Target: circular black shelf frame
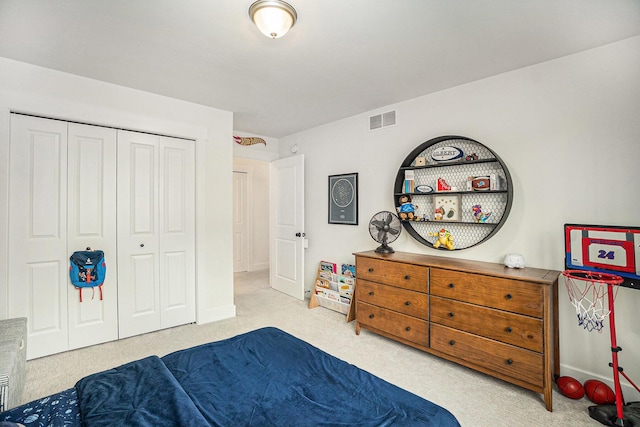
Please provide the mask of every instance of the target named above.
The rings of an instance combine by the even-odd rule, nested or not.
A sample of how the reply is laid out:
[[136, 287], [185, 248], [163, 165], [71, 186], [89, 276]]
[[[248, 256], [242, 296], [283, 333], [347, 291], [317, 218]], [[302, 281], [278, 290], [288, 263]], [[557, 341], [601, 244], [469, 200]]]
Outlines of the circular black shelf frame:
[[[435, 248], [434, 243], [438, 240], [429, 234], [442, 228], [455, 229], [454, 238], [455, 250], [461, 250], [473, 247], [487, 240], [496, 234], [506, 221], [510, 212], [513, 200], [513, 188], [512, 179], [508, 169], [500, 157], [492, 150], [476, 140], [464, 136], [449, 135], [433, 138], [423, 143], [410, 152], [401, 165], [396, 176], [394, 187], [394, 206], [399, 207], [398, 197], [403, 194], [410, 194], [411, 196], [458, 195], [463, 199], [462, 206], [466, 199], [488, 197], [500, 197], [498, 203], [501, 214], [497, 222], [475, 222], [467, 217], [457, 221], [402, 221], [403, 228], [416, 240], [420, 243], [436, 250], [450, 251], [442, 246]], [[494, 164], [498, 173], [505, 181], [506, 189], [491, 191], [459, 191], [423, 193], [404, 193], [405, 171], [410, 170], [428, 173], [433, 173], [439, 169], [446, 171], [455, 170], [449, 168], [459, 168], [458, 176], [469, 170], [480, 169], [489, 164]], [[472, 153], [480, 152], [479, 158], [448, 163], [434, 163], [416, 166], [415, 161], [417, 157], [423, 157], [430, 158], [429, 154], [434, 149], [445, 145], [460, 146], [473, 149]], [[456, 235], [466, 237], [458, 241]]]

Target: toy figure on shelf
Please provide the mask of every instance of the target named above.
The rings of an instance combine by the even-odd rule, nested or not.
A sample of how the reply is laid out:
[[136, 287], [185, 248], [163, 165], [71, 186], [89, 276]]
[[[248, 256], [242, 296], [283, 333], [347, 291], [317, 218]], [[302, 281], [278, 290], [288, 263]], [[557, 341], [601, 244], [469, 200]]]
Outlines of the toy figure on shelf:
[[492, 213], [490, 212], [486, 213], [482, 212], [481, 205], [476, 204], [472, 208], [473, 215], [474, 217], [476, 222], [480, 223], [484, 223], [491, 217]]
[[440, 207], [435, 208], [434, 213], [434, 220], [439, 221], [443, 219], [444, 213], [444, 209], [442, 206]]
[[438, 232], [433, 232], [429, 233], [430, 236], [437, 237], [437, 239], [433, 246], [436, 249], [442, 246], [449, 250], [454, 250], [454, 244], [453, 240], [454, 240], [453, 236], [451, 235], [449, 231], [443, 228]]
[[417, 215], [416, 211], [419, 206], [412, 204], [412, 200], [411, 195], [404, 194], [399, 197], [399, 202], [400, 206], [397, 209], [400, 219], [404, 221], [408, 220], [411, 221], [419, 221], [420, 217]]

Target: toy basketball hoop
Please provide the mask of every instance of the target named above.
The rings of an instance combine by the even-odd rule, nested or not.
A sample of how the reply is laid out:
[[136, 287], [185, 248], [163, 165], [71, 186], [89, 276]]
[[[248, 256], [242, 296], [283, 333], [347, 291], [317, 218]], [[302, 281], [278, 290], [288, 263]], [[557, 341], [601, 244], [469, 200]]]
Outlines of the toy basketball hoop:
[[[619, 375], [622, 374], [636, 390], [640, 390], [623, 371], [618, 362], [618, 354], [623, 349], [617, 345], [615, 322], [614, 302], [620, 284], [624, 282], [621, 277], [612, 274], [580, 270], [565, 270], [563, 274], [569, 298], [576, 311], [579, 325], [590, 332], [594, 330], [601, 332], [604, 327], [604, 321], [608, 316], [611, 343], [612, 361], [609, 365], [613, 370], [613, 380], [615, 389], [616, 415], [607, 421], [614, 423], [607, 425], [624, 426], [631, 426], [625, 419], [623, 398]], [[605, 308], [604, 301], [605, 294], [607, 298], [607, 308]], [[603, 420], [595, 418], [602, 422]]]
[[[580, 270], [566, 270], [562, 273], [565, 278], [565, 283], [570, 301], [576, 310], [579, 325], [590, 332], [595, 330], [601, 332], [604, 327], [604, 322], [613, 309], [613, 303], [617, 294], [618, 287], [623, 281], [622, 277], [611, 274]], [[609, 293], [609, 288], [616, 286], [615, 291], [608, 300], [608, 307], [605, 307], [605, 298]]]

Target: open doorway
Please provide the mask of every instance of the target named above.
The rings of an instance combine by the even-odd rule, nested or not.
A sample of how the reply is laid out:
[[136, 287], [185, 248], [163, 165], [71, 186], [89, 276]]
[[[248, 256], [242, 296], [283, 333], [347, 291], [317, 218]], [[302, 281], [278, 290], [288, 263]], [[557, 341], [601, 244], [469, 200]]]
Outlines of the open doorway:
[[234, 158], [233, 167], [233, 197], [234, 273], [243, 272], [268, 271], [270, 258], [269, 253], [269, 162], [240, 158]]

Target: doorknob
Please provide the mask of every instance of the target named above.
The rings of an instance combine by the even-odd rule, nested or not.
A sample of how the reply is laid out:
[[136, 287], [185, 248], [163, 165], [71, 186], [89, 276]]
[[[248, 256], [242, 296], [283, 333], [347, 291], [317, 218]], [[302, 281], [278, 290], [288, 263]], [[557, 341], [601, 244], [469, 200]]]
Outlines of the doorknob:
[[306, 235], [306, 233], [303, 233], [299, 232], [294, 235], [297, 237], [305, 237]]

